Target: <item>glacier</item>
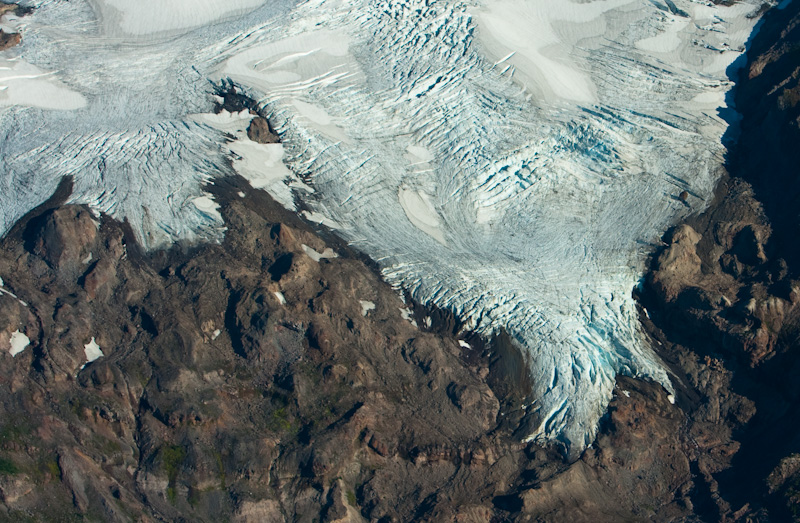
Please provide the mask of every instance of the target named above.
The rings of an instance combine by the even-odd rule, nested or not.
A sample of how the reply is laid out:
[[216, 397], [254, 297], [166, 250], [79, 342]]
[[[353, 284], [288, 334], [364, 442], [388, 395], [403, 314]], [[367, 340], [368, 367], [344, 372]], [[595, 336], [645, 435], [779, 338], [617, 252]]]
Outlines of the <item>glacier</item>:
[[[156, 249], [181, 241], [220, 241], [226, 228], [205, 187], [217, 178], [239, 173], [293, 211], [302, 200], [305, 218], [328, 227], [378, 263], [386, 280], [420, 301], [454, 311], [468, 328], [488, 337], [504, 329], [524, 353], [535, 390], [526, 410], [527, 439], [560, 445], [573, 456], [592, 442], [619, 373], [654, 380], [673, 393], [668, 373], [641, 333], [632, 292], [659, 237], [672, 223], [707, 204], [722, 168], [729, 82], [726, 72], [743, 53], [762, 1], [746, 0], [727, 6], [701, 0], [277, 0], [30, 0], [31, 16], [3, 18], [0, 27], [23, 32], [23, 44], [0, 54], [0, 233], [51, 195], [64, 175], [74, 178], [72, 201], [127, 221], [145, 248]], [[213, 113], [213, 86], [230, 80], [259, 102], [284, 143], [259, 145], [247, 139], [248, 113]]]

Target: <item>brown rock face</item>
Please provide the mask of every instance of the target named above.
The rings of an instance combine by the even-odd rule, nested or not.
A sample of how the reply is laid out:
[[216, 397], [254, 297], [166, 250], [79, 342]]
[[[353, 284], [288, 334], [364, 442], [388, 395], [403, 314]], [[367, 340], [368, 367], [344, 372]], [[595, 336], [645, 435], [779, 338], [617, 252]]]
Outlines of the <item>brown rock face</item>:
[[[689, 459], [685, 454], [684, 418], [680, 410], [668, 402], [659, 387], [620, 377], [606, 426], [595, 444], [585, 452], [581, 459], [562, 473], [539, 483], [521, 493], [523, 511], [535, 515], [535, 521], [598, 521], [655, 520], [664, 521], [681, 518], [692, 505], [690, 493], [694, 490]], [[534, 463], [541, 458], [533, 456]]]
[[[796, 286], [788, 276], [784, 262], [770, 263], [764, 249], [771, 236], [771, 229], [748, 185], [742, 181], [730, 180], [723, 183], [720, 197], [708, 212], [674, 229], [665, 238], [667, 245], [657, 256], [647, 282], [659, 301], [657, 307], [668, 306], [669, 314], [667, 318], [670, 330], [691, 336], [692, 331], [700, 332], [755, 367], [773, 356], [785, 321], [797, 313], [788, 290]], [[696, 232], [692, 225], [704, 233]]]
[[[362, 522], [362, 516], [407, 521], [421, 510], [453, 515], [460, 504], [475, 501], [490, 513], [497, 486], [510, 483], [524, 454], [507, 438], [483, 441], [498, 424], [499, 401], [485, 381], [463, 363], [457, 340], [418, 330], [402, 316], [403, 300], [343, 245], [327, 242], [260, 192], [238, 185], [225, 189], [232, 195], [246, 189], [252, 197], [224, 206], [230, 231], [224, 244], [143, 257], [118, 224], [106, 218], [97, 221], [84, 207], [59, 207], [30, 218], [0, 248], [0, 274], [9, 293], [0, 295], [0, 333], [27, 332], [32, 345], [13, 359], [6, 350], [0, 357], [0, 485], [7, 514], [47, 519], [46, 508], [107, 521], [127, 521], [127, 513], [159, 520], [284, 521], [288, 519]], [[488, 448], [490, 454], [508, 456], [501, 467], [467, 457]], [[87, 364], [87, 345], [97, 343], [104, 356]], [[425, 499], [449, 490], [448, 497], [422, 510]], [[314, 261], [308, 249], [339, 255]], [[373, 301], [375, 308], [364, 315], [359, 301]], [[415, 464], [423, 454], [431, 455], [426, 464]]]
[[743, 116], [740, 142], [731, 150], [730, 177], [723, 180], [709, 209], [664, 237], [666, 246], [655, 256], [642, 301], [653, 321], [643, 320], [657, 339], [663, 358], [672, 364], [679, 390], [678, 399], [689, 416], [685, 432], [696, 451], [688, 453], [696, 484], [708, 494], [704, 504], [694, 502], [695, 511], [708, 518], [730, 521], [800, 521], [800, 493], [795, 452], [800, 445], [797, 406], [800, 390], [794, 377], [799, 367], [800, 332], [799, 283], [800, 259], [797, 242], [800, 184], [797, 176], [800, 142], [796, 96], [800, 66], [800, 5], [791, 2], [784, 10], [770, 10], [748, 53], [750, 63], [736, 91], [736, 106]]
[[653, 284], [658, 287], [665, 299], [672, 300], [677, 299], [679, 293], [686, 287], [700, 279], [702, 262], [697, 253], [696, 247], [702, 237], [688, 225], [681, 225], [672, 232], [668, 246], [657, 258], [655, 271], [652, 278]]
[[77, 207], [66, 207], [51, 211], [39, 219], [44, 222], [37, 232], [35, 242], [35, 250], [38, 255], [47, 262], [50, 267], [56, 269], [75, 269], [90, 260], [97, 235], [97, 229], [98, 225], [87, 210]]
[[[470, 337], [471, 349], [459, 347], [453, 316], [413, 305], [420, 326], [426, 314], [433, 318], [430, 330], [420, 330], [403, 317], [404, 301], [338, 239], [320, 235], [242, 180], [227, 180], [211, 186], [229, 228], [225, 243], [143, 255], [120, 225], [105, 217], [97, 222], [84, 207], [58, 207], [31, 217], [0, 245], [0, 271], [9, 294], [0, 295], [0, 333], [27, 332], [32, 345], [14, 358], [0, 352], [0, 489], [6, 514], [47, 519], [52, 512], [108, 521], [126, 521], [127, 514], [142, 515], [142, 520], [321, 521], [614, 521], [629, 519], [671, 520], [690, 514], [707, 481], [696, 482], [696, 455], [727, 450], [713, 430], [688, 429], [679, 408], [669, 403], [660, 387], [623, 378], [597, 443], [571, 466], [556, 451], [520, 443], [521, 400], [529, 387], [522, 358], [507, 335], [489, 341]], [[87, 363], [91, 343], [96, 343], [103, 356]], [[365, 299], [376, 305], [365, 315], [360, 303]], [[331, 255], [315, 261], [310, 251]], [[692, 441], [704, 438], [700, 452]]]
[[263, 144], [268, 144], [279, 143], [280, 139], [271, 127], [267, 119], [257, 115], [251, 122], [247, 130], [248, 136], [252, 141]]
[[[21, 34], [15, 33], [7, 33], [0, 29], [0, 52], [6, 50], [19, 44], [22, 40]], [[0, 18], [8, 14], [14, 14], [18, 16], [22, 16], [27, 13], [27, 10], [22, 8], [15, 4], [10, 4], [0, 3]]]
[[0, 51], [3, 51], [19, 44], [22, 39], [20, 33], [7, 33], [1, 30], [0, 31]]

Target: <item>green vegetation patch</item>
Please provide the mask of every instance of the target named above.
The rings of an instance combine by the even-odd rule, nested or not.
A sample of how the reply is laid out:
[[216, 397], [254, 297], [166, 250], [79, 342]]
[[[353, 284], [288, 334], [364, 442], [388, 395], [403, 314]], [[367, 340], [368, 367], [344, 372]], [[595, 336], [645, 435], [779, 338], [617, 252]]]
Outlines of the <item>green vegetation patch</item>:
[[171, 445], [163, 447], [162, 451], [162, 462], [164, 469], [167, 474], [170, 484], [174, 484], [177, 478], [178, 473], [187, 455], [186, 450], [181, 445]]
[[19, 468], [11, 460], [4, 458], [0, 457], [0, 475], [14, 475], [19, 473]]

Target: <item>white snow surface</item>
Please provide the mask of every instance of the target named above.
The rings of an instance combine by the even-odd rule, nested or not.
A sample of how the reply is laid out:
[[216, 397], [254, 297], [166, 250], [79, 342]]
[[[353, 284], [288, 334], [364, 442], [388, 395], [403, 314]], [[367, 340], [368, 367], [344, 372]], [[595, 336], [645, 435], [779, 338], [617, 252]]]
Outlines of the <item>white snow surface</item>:
[[[560, 442], [573, 453], [588, 445], [611, 397], [616, 373], [655, 379], [673, 393], [665, 369], [643, 340], [631, 294], [654, 242], [666, 228], [691, 211], [675, 196], [686, 189], [696, 210], [708, 202], [721, 162], [725, 94], [731, 86], [725, 70], [739, 57], [756, 21], [748, 16], [760, 6], [760, 0], [718, 6], [704, 0], [310, 0], [298, 3], [293, 0], [28, 0], [36, 12], [17, 24], [24, 34], [23, 44], [0, 55], [0, 232], [50, 196], [63, 175], [74, 176], [73, 201], [128, 221], [146, 248], [157, 248], [179, 240], [220, 240], [225, 230], [216, 205], [203, 187], [214, 178], [238, 172], [292, 210], [300, 198], [315, 223], [324, 223], [378, 262], [386, 279], [421, 301], [452, 310], [470, 327], [487, 336], [504, 328], [525, 352], [535, 389], [527, 408], [531, 439]], [[258, 145], [245, 138], [249, 114], [212, 114], [211, 81], [230, 77], [261, 103], [284, 145]]]
[[365, 300], [359, 300], [362, 312], [362, 316], [368, 316], [366, 315], [370, 312], [369, 311], [375, 310], [376, 306], [374, 302]]
[[406, 308], [400, 308], [399, 310], [402, 318], [410, 323], [415, 327], [419, 327], [418, 326], [416, 322], [413, 318], [413, 314], [412, 311]]
[[137, 0], [133, 2], [129, 0], [104, 0], [93, 3], [98, 10], [99, 20], [103, 24], [107, 34], [134, 36], [149, 35], [153, 33], [180, 33], [192, 28], [216, 22], [227, 17], [250, 10], [262, 4], [267, 0]]
[[321, 253], [306, 245], [302, 244], [301, 246], [305, 254], [309, 257], [316, 262], [320, 262], [320, 260], [325, 259], [330, 259], [337, 258], [338, 254], [334, 252], [330, 247], [326, 247], [322, 253]]
[[84, 350], [86, 358], [88, 363], [95, 361], [104, 355], [100, 347], [96, 342], [95, 338], [93, 336], [90, 342], [84, 346]]
[[30, 339], [23, 333], [18, 330], [11, 334], [10, 341], [10, 347], [9, 352], [12, 357], [14, 357], [24, 351], [30, 344]]

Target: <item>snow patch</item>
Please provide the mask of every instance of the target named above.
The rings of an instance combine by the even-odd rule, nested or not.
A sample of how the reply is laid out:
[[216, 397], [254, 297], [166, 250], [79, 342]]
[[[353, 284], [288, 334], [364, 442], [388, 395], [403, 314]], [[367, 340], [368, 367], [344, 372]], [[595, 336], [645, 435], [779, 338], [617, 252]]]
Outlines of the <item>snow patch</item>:
[[294, 198], [288, 182], [293, 182], [296, 186], [307, 187], [283, 164], [284, 152], [283, 147], [280, 143], [270, 144], [260, 144], [249, 139], [247, 129], [254, 116], [248, 111], [233, 113], [224, 110], [217, 114], [209, 113], [193, 115], [194, 120], [234, 136], [235, 140], [229, 142], [225, 145], [233, 158], [233, 169], [247, 180], [253, 188], [266, 190], [269, 194], [285, 207], [294, 210]]
[[463, 340], [458, 340], [459, 346], [462, 348], [468, 349], [472, 349], [471, 345], [467, 342]]
[[43, 70], [19, 58], [11, 59], [0, 59], [0, 108], [4, 106], [15, 106], [34, 107], [43, 109], [69, 111], [84, 108], [87, 104], [87, 100], [79, 93], [71, 89], [59, 80], [55, 73]]
[[431, 201], [431, 196], [423, 192], [407, 188], [400, 188], [398, 195], [399, 201], [402, 208], [408, 218], [413, 225], [432, 237], [445, 246], [446, 243], [443, 232], [440, 227], [441, 223], [440, 218], [436, 210]]
[[417, 145], [408, 145], [406, 148], [407, 153], [406, 158], [410, 161], [415, 164], [423, 163], [428, 164], [434, 160], [435, 158], [432, 152], [428, 149], [424, 147]]
[[208, 195], [204, 196], [198, 197], [192, 200], [193, 205], [203, 214], [217, 221], [222, 221], [222, 217], [218, 210], [220, 206]]
[[14, 357], [24, 351], [30, 344], [30, 339], [23, 333], [17, 330], [11, 334], [10, 341], [10, 347], [9, 352], [12, 357]]
[[154, 33], [174, 33], [209, 24], [244, 11], [253, 9], [264, 3], [264, 0], [137, 0], [133, 3], [129, 0], [97, 0], [107, 33], [117, 35], [150, 35]]
[[304, 244], [301, 245], [301, 246], [306, 255], [316, 262], [318, 262], [323, 259], [333, 259], [338, 257], [338, 254], [334, 252], [330, 247], [326, 248], [321, 254], [312, 248]]
[[275, 291], [274, 294], [278, 300], [281, 305], [285, 305], [286, 304], [286, 300], [285, 297], [282, 292], [278, 291]]
[[637, 41], [635, 45], [639, 49], [655, 53], [671, 53], [677, 51], [680, 47], [682, 43], [681, 36], [681, 32], [690, 25], [690, 21], [686, 19], [672, 19], [664, 31], [655, 36]]
[[[521, 80], [538, 95], [550, 99], [563, 99], [578, 103], [591, 104], [597, 101], [596, 89], [590, 76], [570, 57], [572, 41], [564, 39], [564, 32], [574, 38], [572, 32], [581, 31], [583, 39], [597, 36], [602, 26], [595, 23], [606, 11], [628, 4], [629, 0], [606, 1], [577, 4], [570, 1], [552, 2], [533, 2], [522, 0], [494, 0], [472, 9], [478, 25], [483, 31], [478, 37], [492, 56], [506, 56], [495, 63], [513, 67], [515, 76], [525, 78]], [[579, 29], [563, 30], [558, 22], [566, 22], [576, 25], [580, 24]]]
[[104, 356], [104, 354], [100, 347], [96, 342], [94, 337], [92, 337], [90, 342], [84, 346], [84, 350], [87, 361], [88, 364], [95, 361], [99, 358]]
[[306, 211], [303, 211], [303, 215], [309, 222], [314, 223], [328, 227], [333, 229], [337, 229], [341, 227], [338, 223], [330, 219], [322, 213]]
[[416, 329], [418, 326], [416, 322], [413, 318], [413, 314], [412, 311], [406, 308], [399, 308], [400, 313], [402, 318], [407, 321], [409, 321]]
[[376, 306], [374, 302], [362, 300], [358, 300], [361, 306], [362, 312], [362, 316], [367, 316], [368, 312], [372, 310], [375, 310]]
[[222, 331], [220, 329], [216, 329], [212, 334], [211, 340], [213, 341], [217, 339], [220, 335]]
[[219, 204], [210, 198], [212, 197], [210, 196], [200, 196], [192, 200], [192, 204], [202, 213], [219, 221], [222, 221], [222, 216], [219, 212]]

